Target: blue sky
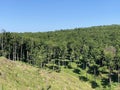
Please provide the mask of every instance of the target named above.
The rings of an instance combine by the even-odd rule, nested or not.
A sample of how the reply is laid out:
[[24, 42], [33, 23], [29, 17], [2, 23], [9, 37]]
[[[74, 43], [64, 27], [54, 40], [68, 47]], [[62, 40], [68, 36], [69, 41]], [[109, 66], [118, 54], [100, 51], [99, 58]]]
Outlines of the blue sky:
[[68, 29], [72, 28], [85, 27], [100, 25], [101, 25], [120, 24], [120, 0], [0, 0], [0, 29], [4, 29], [8, 31], [17, 32], [38, 32], [51, 31], [63, 29]]

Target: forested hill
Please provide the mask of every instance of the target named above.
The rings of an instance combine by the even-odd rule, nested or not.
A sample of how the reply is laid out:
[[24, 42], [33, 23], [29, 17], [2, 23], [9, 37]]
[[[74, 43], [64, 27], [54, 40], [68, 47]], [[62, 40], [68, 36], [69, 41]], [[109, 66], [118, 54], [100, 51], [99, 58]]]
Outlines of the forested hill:
[[[89, 79], [88, 75], [90, 75], [96, 77], [92, 80], [96, 86], [97, 87], [105, 87], [103, 88], [115, 86], [116, 84], [120, 82], [119, 77], [120, 69], [119, 71], [120, 65], [120, 25], [111, 25], [109, 26], [97, 26], [85, 28], [79, 28], [68, 30], [63, 30], [51, 32], [23, 33], [12, 33], [4, 31], [0, 33], [0, 56], [3, 56], [15, 61], [16, 60], [22, 61], [39, 67], [42, 68], [48, 68], [53, 70], [59, 72], [61, 71], [61, 67], [69, 68], [73, 68], [73, 63], [78, 66], [77, 67], [77, 71], [76, 72], [80, 70], [84, 70], [86, 71], [86, 75], [84, 75], [84, 79], [88, 81], [89, 81]], [[96, 78], [98, 78], [99, 78], [97, 83]], [[90, 81], [91, 83], [91, 78]]]

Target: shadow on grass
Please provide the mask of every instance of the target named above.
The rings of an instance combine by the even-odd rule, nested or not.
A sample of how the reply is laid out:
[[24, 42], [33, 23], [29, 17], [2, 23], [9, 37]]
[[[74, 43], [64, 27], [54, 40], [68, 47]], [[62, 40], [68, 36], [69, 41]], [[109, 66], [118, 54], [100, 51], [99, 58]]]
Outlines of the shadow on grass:
[[118, 82], [118, 77], [117, 73], [113, 73], [111, 76], [112, 81], [114, 82]]
[[79, 76], [79, 80], [84, 81], [89, 81], [89, 79], [87, 77], [83, 76]]
[[85, 70], [86, 68], [87, 67], [82, 64], [78, 64], [77, 67], [82, 69]]
[[78, 69], [74, 69], [73, 72], [77, 74], [80, 74], [80, 70]]
[[57, 66], [48, 66], [47, 65], [48, 69], [53, 70], [59, 73], [61, 72], [61, 68]]
[[71, 65], [66, 66], [70, 69], [73, 69]]
[[50, 90], [51, 89], [51, 85], [49, 85], [48, 87], [47, 85], [47, 90]]
[[100, 86], [95, 82], [97, 81], [92, 81], [90, 82], [92, 87], [92, 88], [96, 88]]
[[100, 74], [98, 70], [98, 67], [89, 67], [88, 71], [86, 72], [93, 75], [94, 73], [95, 70], [95, 75], [98, 76]]
[[102, 86], [105, 88], [108, 86], [109, 86], [109, 80], [107, 78], [103, 78], [101, 81]]

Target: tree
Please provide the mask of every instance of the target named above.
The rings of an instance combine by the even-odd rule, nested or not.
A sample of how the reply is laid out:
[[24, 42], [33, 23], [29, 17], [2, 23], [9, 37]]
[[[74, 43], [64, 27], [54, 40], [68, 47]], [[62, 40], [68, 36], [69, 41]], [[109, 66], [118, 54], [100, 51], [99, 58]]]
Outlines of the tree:
[[114, 65], [114, 62], [113, 62], [116, 52], [116, 48], [112, 46], [109, 46], [105, 48], [104, 51], [106, 62], [107, 65], [109, 69], [109, 83], [111, 87], [111, 77]]
[[116, 59], [115, 63], [117, 71], [117, 76], [118, 74], [117, 80], [119, 84], [120, 82], [120, 50], [118, 46], [117, 47], [116, 55], [115, 58], [116, 56], [115, 60]]
[[83, 63], [82, 61], [83, 65], [84, 69], [85, 67], [86, 73], [86, 78], [87, 76], [87, 67], [89, 63], [89, 61], [90, 61], [88, 57], [89, 48], [86, 44], [85, 46], [84, 44], [82, 52], [83, 56], [83, 61], [82, 59]]

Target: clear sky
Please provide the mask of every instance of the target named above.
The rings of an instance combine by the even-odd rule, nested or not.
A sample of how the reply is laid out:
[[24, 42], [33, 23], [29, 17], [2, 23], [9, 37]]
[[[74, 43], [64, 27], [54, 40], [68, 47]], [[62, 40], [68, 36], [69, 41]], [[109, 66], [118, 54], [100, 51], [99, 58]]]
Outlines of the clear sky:
[[67, 29], [73, 28], [84, 27], [100, 25], [101, 25], [120, 24], [120, 0], [0, 0], [0, 29], [4, 29], [8, 31], [17, 32], [36, 32], [41, 31], [39, 32], [47, 31], [51, 31], [63, 29]]

